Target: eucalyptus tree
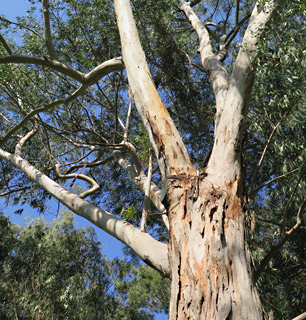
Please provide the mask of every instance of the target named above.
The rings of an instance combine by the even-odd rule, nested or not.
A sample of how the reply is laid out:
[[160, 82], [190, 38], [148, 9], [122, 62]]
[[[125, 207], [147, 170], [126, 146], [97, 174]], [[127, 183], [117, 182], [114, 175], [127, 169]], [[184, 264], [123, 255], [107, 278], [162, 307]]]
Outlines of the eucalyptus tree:
[[[31, 9], [30, 15], [15, 22], [2, 18], [1, 51], [1, 144], [2, 196], [12, 203], [26, 202], [43, 211], [47, 197], [54, 197], [74, 212], [84, 217], [128, 246], [139, 258], [171, 280], [170, 319], [263, 319], [264, 313], [255, 284], [277, 253], [302, 225], [305, 208], [305, 99], [305, 47], [300, 36], [305, 30], [305, 4], [301, 1], [260, 0], [256, 1], [143, 1], [113, 0], [52, 1], [42, 0], [41, 18], [36, 19], [35, 6]], [[22, 37], [18, 44], [11, 39], [14, 31]], [[296, 252], [294, 245], [286, 249], [291, 258]], [[253, 269], [250, 248], [250, 244], [257, 265]], [[271, 248], [266, 245], [265, 239], [273, 240]]]
[[1, 250], [0, 271], [1, 278], [0, 289], [0, 319], [103, 319], [107, 318], [114, 319], [153, 319], [152, 315], [143, 310], [139, 310], [123, 300], [114, 289], [113, 285], [122, 269], [128, 269], [132, 267], [123, 261], [111, 262], [101, 252], [101, 245], [95, 238], [95, 234], [92, 227], [77, 229], [74, 224], [72, 214], [66, 212], [57, 217], [53, 222], [47, 223], [41, 217], [28, 222], [26, 226], [19, 226], [9, 222], [8, 218], [2, 215], [0, 217], [1, 238], [0, 245]]

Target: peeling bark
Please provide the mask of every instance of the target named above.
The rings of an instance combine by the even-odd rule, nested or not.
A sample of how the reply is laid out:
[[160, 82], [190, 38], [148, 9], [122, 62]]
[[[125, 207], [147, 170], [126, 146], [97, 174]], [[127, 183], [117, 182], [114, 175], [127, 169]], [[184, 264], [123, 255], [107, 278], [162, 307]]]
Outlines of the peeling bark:
[[238, 180], [229, 185], [216, 188], [208, 181], [207, 177], [195, 177], [187, 176], [181, 179], [173, 179], [170, 183], [168, 194], [170, 204], [169, 208], [170, 234], [169, 255], [172, 281], [170, 311], [170, 319], [262, 319], [263, 315], [259, 298], [255, 287], [252, 282], [252, 274], [250, 268], [250, 256], [244, 233], [244, 213], [242, 209], [241, 192], [238, 188]]

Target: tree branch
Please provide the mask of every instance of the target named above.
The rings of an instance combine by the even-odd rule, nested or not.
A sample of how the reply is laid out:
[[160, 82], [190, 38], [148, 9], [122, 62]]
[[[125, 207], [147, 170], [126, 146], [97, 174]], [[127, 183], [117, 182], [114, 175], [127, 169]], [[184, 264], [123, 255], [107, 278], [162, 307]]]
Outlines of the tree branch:
[[301, 216], [306, 206], [306, 199], [304, 199], [298, 210], [296, 221], [296, 223], [290, 230], [286, 232], [285, 236], [280, 241], [277, 245], [272, 247], [269, 252], [257, 268], [253, 275], [254, 282], [256, 282], [258, 279], [260, 275], [265, 269], [270, 261], [278, 252], [283, 246], [286, 242], [299, 228], [302, 224], [302, 220]]
[[61, 174], [60, 170], [59, 169], [60, 165], [58, 162], [55, 166], [55, 171], [58, 177], [62, 179], [80, 179], [92, 185], [92, 188], [83, 192], [78, 196], [83, 199], [92, 194], [99, 189], [100, 189], [100, 187], [97, 182], [93, 179], [85, 175], [81, 174], [82, 171], [85, 166], [86, 168], [86, 165], [83, 165], [83, 167], [80, 172], [81, 173], [75, 174]]
[[200, 52], [202, 64], [205, 70], [208, 74], [210, 78], [212, 85], [216, 101], [217, 115], [217, 120], [219, 117], [219, 115], [222, 111], [225, 98], [228, 88], [228, 73], [222, 65], [220, 61], [222, 56], [219, 57], [215, 56], [211, 43], [208, 30], [201, 22], [195, 13], [192, 9], [189, 2], [181, 0], [181, 9], [185, 14], [198, 36], [200, 44], [199, 52]]
[[148, 169], [147, 180], [145, 184], [144, 195], [143, 209], [142, 214], [140, 230], [143, 232], [147, 232], [146, 226], [147, 224], [147, 219], [149, 211], [150, 203], [150, 191], [152, 176], [153, 169], [152, 150], [150, 150], [149, 161]]
[[94, 84], [103, 77], [108, 74], [114, 71], [124, 69], [124, 65], [121, 57], [111, 59], [101, 64], [88, 73], [85, 74], [58, 61], [54, 60], [50, 60], [47, 58], [42, 58], [29, 56], [17, 55], [12, 55], [0, 58], [0, 64], [10, 63], [23, 64], [32, 64], [50, 68], [51, 69], [59, 72], [64, 75], [68, 76], [73, 79], [83, 84], [88, 86]]
[[[237, 57], [235, 63], [224, 102], [224, 107], [215, 127], [215, 140], [213, 149], [208, 166], [207, 174], [212, 174], [219, 171], [219, 174], [214, 176], [215, 182], [219, 185], [230, 183], [231, 181], [240, 180], [242, 176], [241, 169], [241, 154], [244, 129], [244, 119], [246, 114], [255, 75], [254, 71], [253, 59], [256, 54], [258, 47], [258, 42], [263, 32], [273, 13], [276, 9], [276, 1], [271, 0], [263, 2], [258, 0], [251, 16], [249, 24], [243, 38], [242, 44]], [[220, 169], [223, 168], [227, 173], [226, 177]]]
[[306, 318], [306, 312], [303, 313], [291, 320], [305, 320]]
[[51, 60], [58, 60], [57, 54], [53, 44], [51, 32], [50, 22], [49, 7], [49, 0], [42, 0], [42, 6], [44, 25], [44, 36], [45, 44], [49, 54]]
[[1, 139], [0, 140], [0, 146], [7, 142], [10, 137], [24, 125], [28, 121], [33, 118], [36, 114], [43, 112], [45, 112], [61, 104], [66, 104], [72, 101], [86, 90], [88, 86], [84, 85], [82, 85], [71, 95], [65, 99], [60, 99], [45, 105], [43, 107], [35, 109], [26, 115], [21, 122], [14, 127]]
[[257, 165], [250, 185], [248, 194], [251, 194], [253, 191], [253, 186], [257, 177], [258, 172], [261, 167], [264, 158], [269, 146], [276, 131], [279, 126], [282, 122], [282, 121], [285, 117], [285, 116], [277, 123], [276, 127], [275, 125], [273, 125], [273, 129], [271, 133], [265, 146], [260, 159]]
[[251, 196], [256, 193], [261, 189], [275, 181], [276, 181], [291, 174], [296, 172], [297, 171], [301, 169], [302, 168], [297, 168], [287, 173], [276, 177], [270, 180], [265, 183], [264, 183], [250, 193], [249, 196]]
[[0, 33], [0, 40], [4, 47], [8, 53], [10, 55], [14, 54], [13, 53], [6, 41], [2, 35]]
[[157, 91], [151, 76], [144, 52], [141, 45], [136, 25], [129, 0], [114, 0], [115, 9], [122, 47], [122, 53], [127, 72], [129, 84], [134, 98], [136, 107], [139, 114], [147, 131], [158, 162], [161, 174], [163, 179], [168, 175], [175, 175], [180, 173], [193, 174], [195, 170], [188, 153], [179, 133], [172, 120]]
[[39, 124], [37, 120], [38, 119], [34, 120], [34, 124], [32, 130], [28, 132], [25, 136], [20, 139], [16, 145], [15, 150], [15, 154], [19, 156], [21, 155], [22, 149], [22, 148], [27, 141], [36, 134], [39, 128]]
[[70, 192], [41, 172], [24, 159], [19, 156], [13, 155], [1, 149], [0, 150], [0, 157], [11, 163], [12, 165], [21, 170], [34, 182], [55, 198], [74, 212], [88, 220], [103, 230], [116, 238], [131, 248], [143, 261], [157, 270], [166, 276], [170, 276], [170, 268], [168, 258], [168, 252], [167, 245], [159, 242], [146, 233], [141, 232], [138, 228], [118, 218], [106, 211]]

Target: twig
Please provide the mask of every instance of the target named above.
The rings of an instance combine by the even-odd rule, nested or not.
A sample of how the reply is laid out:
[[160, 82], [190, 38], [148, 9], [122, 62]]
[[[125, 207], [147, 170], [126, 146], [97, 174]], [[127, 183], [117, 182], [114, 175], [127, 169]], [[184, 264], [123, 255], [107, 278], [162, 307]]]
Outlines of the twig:
[[287, 173], [276, 177], [270, 180], [265, 183], [264, 183], [257, 188], [252, 191], [249, 195], [250, 196], [251, 196], [256, 193], [261, 189], [275, 181], [276, 181], [293, 173], [301, 169], [299, 168], [297, 168]]
[[269, 146], [276, 131], [279, 126], [282, 122], [287, 116], [287, 112], [276, 125], [271, 124], [273, 127], [273, 129], [271, 133], [265, 146], [260, 159], [255, 170], [249, 189], [248, 194], [252, 194], [253, 192], [253, 186], [257, 177], [258, 172], [261, 167], [265, 156]]
[[25, 190], [29, 187], [20, 187], [20, 188], [7, 191], [8, 192], [0, 193], [0, 197], [9, 195], [10, 194], [21, 191]]
[[298, 210], [296, 221], [296, 223], [290, 230], [286, 232], [284, 237], [280, 241], [277, 245], [272, 247], [269, 252], [260, 264], [256, 269], [253, 276], [254, 281], [255, 283], [258, 279], [260, 275], [265, 269], [270, 261], [278, 252], [283, 246], [286, 242], [299, 228], [302, 224], [302, 220], [301, 215], [306, 206], [306, 199], [304, 199]]
[[40, 108], [38, 108], [32, 111], [25, 116], [21, 122], [14, 127], [1, 139], [0, 140], [0, 146], [7, 142], [10, 137], [17, 131], [28, 121], [33, 118], [36, 114], [43, 112], [45, 112], [61, 104], [66, 104], [72, 101], [86, 90], [88, 86], [84, 85], [82, 85], [72, 94], [65, 99], [60, 99], [47, 104]]

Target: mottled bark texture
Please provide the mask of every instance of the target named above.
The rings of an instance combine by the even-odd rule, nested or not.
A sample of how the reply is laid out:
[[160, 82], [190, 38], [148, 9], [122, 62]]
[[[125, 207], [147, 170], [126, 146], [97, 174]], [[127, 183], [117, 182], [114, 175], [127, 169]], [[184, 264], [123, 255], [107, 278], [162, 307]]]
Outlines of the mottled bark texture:
[[170, 313], [170, 319], [262, 319], [262, 307], [256, 289], [252, 282], [249, 253], [245, 237], [243, 204], [242, 199], [242, 190], [239, 185], [239, 180], [224, 186], [218, 186], [213, 184], [208, 176], [201, 176], [184, 176], [170, 180], [168, 192], [170, 229], [169, 257], [172, 279]]
[[243, 201], [243, 183], [241, 158], [244, 121], [253, 83], [255, 71], [251, 61], [256, 52], [258, 40], [276, 7], [277, 1], [258, 1], [253, 9], [231, 77], [222, 65], [224, 56], [215, 55], [212, 47], [209, 33], [193, 10], [191, 3], [181, 0], [181, 9], [198, 35], [202, 64], [211, 81], [216, 100], [215, 139], [210, 159], [206, 168], [200, 174], [195, 169], [179, 134], [152, 81], [138, 34], [129, 0], [114, 0], [122, 47], [122, 53], [127, 72], [130, 87], [133, 94], [137, 109], [148, 132], [159, 166], [163, 180], [168, 180], [167, 195], [165, 205], [168, 211], [170, 225], [169, 258], [172, 280], [170, 310], [170, 319], [246, 319], [262, 319], [263, 315], [260, 301], [252, 280], [250, 256], [245, 236]]

